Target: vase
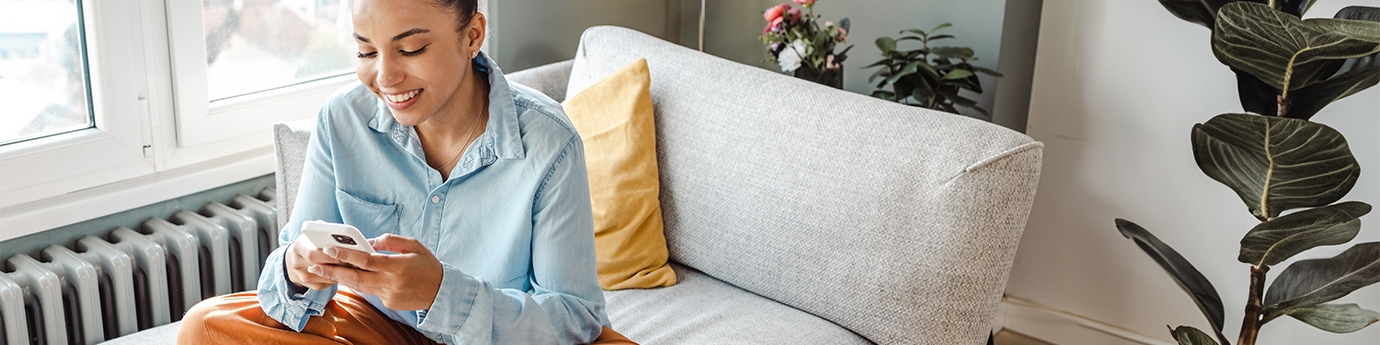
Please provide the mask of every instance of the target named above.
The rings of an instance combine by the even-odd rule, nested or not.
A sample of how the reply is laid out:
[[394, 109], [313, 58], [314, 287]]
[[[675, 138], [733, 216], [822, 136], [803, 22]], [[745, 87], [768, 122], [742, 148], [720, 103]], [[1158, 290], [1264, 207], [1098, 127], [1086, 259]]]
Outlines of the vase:
[[817, 70], [807, 64], [803, 64], [794, 71], [794, 76], [803, 79], [838, 89], [842, 89], [843, 72], [841, 64], [837, 64], [835, 68], [826, 68], [821, 71]]

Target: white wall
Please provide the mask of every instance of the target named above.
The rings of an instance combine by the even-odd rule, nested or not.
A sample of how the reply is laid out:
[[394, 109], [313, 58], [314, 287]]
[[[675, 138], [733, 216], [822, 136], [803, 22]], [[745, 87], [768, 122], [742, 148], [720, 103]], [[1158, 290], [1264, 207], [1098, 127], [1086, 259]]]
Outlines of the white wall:
[[680, 37], [680, 0], [591, 0], [569, 1], [527, 0], [491, 0], [492, 17], [490, 23], [492, 40], [488, 52], [504, 70], [510, 72], [573, 58], [582, 32], [588, 27], [600, 25], [616, 25], [635, 29], [654, 36], [673, 41]]
[[[1044, 2], [1027, 134], [1045, 143], [1043, 171], [1033, 210], [1009, 282], [1007, 295], [1169, 342], [1166, 325], [1188, 325], [1210, 329], [1190, 299], [1148, 256], [1117, 232], [1112, 219], [1120, 217], [1137, 222], [1182, 253], [1215, 284], [1226, 305], [1226, 333], [1234, 343], [1241, 322], [1248, 283], [1248, 265], [1236, 262], [1241, 235], [1258, 223], [1232, 191], [1202, 174], [1191, 157], [1190, 127], [1220, 113], [1240, 111], [1233, 75], [1213, 58], [1209, 44], [1209, 29], [1175, 18], [1155, 1], [1048, 0]], [[1380, 204], [1380, 88], [1373, 88], [1327, 107], [1314, 120], [1336, 128], [1346, 136], [1365, 173], [1345, 199]], [[1356, 333], [1338, 335], [1316, 330], [1288, 317], [1266, 324], [1259, 344], [1380, 344], [1380, 325]], [[1340, 300], [1380, 311], [1380, 287], [1370, 286]], [[1307, 17], [1330, 16], [1347, 3], [1380, 7], [1377, 0], [1319, 2]], [[1373, 214], [1363, 218], [1363, 230], [1356, 243], [1380, 240], [1380, 219]], [[1295, 258], [1331, 257], [1350, 245], [1314, 249]], [[1039, 329], [1013, 329], [1031, 334], [1048, 333]], [[1063, 345], [1106, 343], [1070, 340]], [[1271, 280], [1288, 262], [1275, 267]]]

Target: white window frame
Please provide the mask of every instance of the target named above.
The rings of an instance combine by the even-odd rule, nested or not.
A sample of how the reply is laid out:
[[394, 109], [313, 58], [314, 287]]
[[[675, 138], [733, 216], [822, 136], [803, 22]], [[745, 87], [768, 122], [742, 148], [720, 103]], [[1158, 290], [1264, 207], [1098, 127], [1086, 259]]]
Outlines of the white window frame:
[[155, 172], [155, 166], [144, 146], [149, 145], [148, 131], [144, 130], [148, 116], [148, 95], [140, 80], [145, 67], [143, 63], [143, 42], [139, 33], [137, 0], [81, 0], [84, 31], [91, 102], [96, 127], [23, 142], [0, 146], [0, 209]]
[[273, 123], [281, 121], [293, 121], [313, 117], [324, 100], [337, 89], [357, 79], [354, 73], [215, 101], [210, 101], [207, 78], [206, 50], [201, 1], [167, 1], [169, 27], [177, 28], [169, 33], [172, 72], [175, 121], [176, 125], [170, 138], [176, 138], [165, 156], [166, 167], [173, 168], [199, 163], [234, 151], [271, 145], [271, 138], [267, 134]]

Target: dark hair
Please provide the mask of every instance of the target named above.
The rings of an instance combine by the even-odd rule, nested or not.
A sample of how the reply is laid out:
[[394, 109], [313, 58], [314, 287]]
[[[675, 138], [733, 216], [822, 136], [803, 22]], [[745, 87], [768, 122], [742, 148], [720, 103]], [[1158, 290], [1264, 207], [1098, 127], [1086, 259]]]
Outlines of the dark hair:
[[469, 24], [478, 10], [478, 0], [436, 0], [435, 4], [444, 9], [453, 11], [457, 14], [459, 21], [459, 26], [456, 31], [463, 31]]

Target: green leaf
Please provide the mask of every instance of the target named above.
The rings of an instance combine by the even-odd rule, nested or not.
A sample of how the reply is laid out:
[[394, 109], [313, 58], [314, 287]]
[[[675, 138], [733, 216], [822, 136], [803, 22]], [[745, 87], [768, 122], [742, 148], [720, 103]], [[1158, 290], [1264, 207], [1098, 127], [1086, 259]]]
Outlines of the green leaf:
[[991, 76], [1000, 77], [1004, 77], [1004, 75], [994, 70], [976, 66], [972, 66], [972, 69], [978, 72]]
[[1333, 258], [1304, 260], [1296, 262], [1288, 267], [1272, 282], [1263, 299], [1265, 319], [1273, 319], [1292, 309], [1312, 306], [1338, 299], [1358, 289], [1380, 281], [1380, 242], [1368, 242], [1356, 245]]
[[1344, 244], [1355, 238], [1359, 232], [1361, 225], [1360, 217], [1371, 211], [1371, 206], [1361, 202], [1345, 202], [1324, 207], [1311, 209], [1287, 215], [1261, 223], [1249, 231], [1241, 241], [1239, 261], [1256, 266], [1273, 266], [1299, 253], [1319, 246]]
[[1297, 17], [1302, 17], [1312, 5], [1316, 3], [1316, 1], [1310, 0], [1276, 0], [1275, 3], [1278, 10], [1291, 14]]
[[[1235, 0], [1159, 0], [1162, 6], [1178, 18], [1210, 28], [1214, 27], [1214, 22], [1218, 9], [1225, 4]], [[1257, 0], [1256, 2], [1264, 3], [1264, 0]]]
[[928, 32], [933, 33], [941, 29], [947, 28], [952, 26], [952, 24], [947, 22], [937, 26], [930, 30]]
[[1116, 225], [1123, 236], [1134, 241], [1142, 250], [1159, 264], [1176, 282], [1180, 287], [1192, 297], [1195, 303], [1210, 322], [1215, 332], [1220, 333], [1224, 320], [1223, 304], [1220, 297], [1209, 280], [1181, 255], [1143, 228], [1132, 222], [1122, 219], [1116, 219]]
[[888, 91], [878, 90], [872, 93], [872, 97], [882, 99], [889, 101], [897, 101], [893, 93]]
[[880, 37], [875, 40], [876, 45], [881, 51], [886, 52], [894, 51], [896, 48], [896, 41], [889, 37]]
[[916, 63], [918, 67], [920, 72], [929, 80], [939, 80], [940, 76], [937, 70], [933, 67], [923, 61], [917, 61]]
[[1348, 6], [1338, 11], [1334, 18], [1343, 19], [1362, 20], [1376, 22], [1380, 22], [1380, 8], [1363, 6]]
[[1324, 18], [1300, 19], [1292, 15], [1271, 9], [1266, 5], [1247, 2], [1232, 2], [1220, 10], [1212, 36], [1213, 52], [1219, 61], [1234, 68], [1240, 69], [1281, 90], [1294, 90], [1327, 76], [1325, 72], [1336, 66], [1328, 61], [1366, 56], [1380, 51], [1380, 23], [1373, 22]]
[[851, 22], [849, 18], [843, 18], [838, 25], [846, 31], [851, 31]]
[[930, 41], [938, 40], [943, 39], [955, 39], [955, 36], [946, 34], [942, 35], [937, 35], [929, 38]]
[[[1308, 120], [1326, 105], [1376, 85], [1380, 82], [1380, 65], [1367, 68], [1354, 68], [1345, 73], [1295, 91], [1290, 97], [1292, 101], [1286, 117]], [[1361, 61], [1380, 61], [1373, 56]], [[1358, 62], [1354, 65], [1364, 66], [1368, 62]]]
[[913, 33], [919, 35], [923, 37], [928, 37], [928, 34], [924, 31], [917, 29], [907, 29], [909, 30], [905, 30], [898, 32], [900, 33], [904, 33], [908, 32]]
[[1355, 304], [1321, 304], [1312, 306], [1295, 308], [1281, 311], [1280, 314], [1289, 316], [1322, 330], [1335, 333], [1349, 333], [1354, 332], [1380, 321], [1380, 313], [1362, 308]]
[[970, 71], [962, 69], [956, 69], [944, 75], [943, 79], [948, 80], [954, 80], [966, 78], [974, 74]]
[[887, 81], [888, 84], [895, 84], [897, 80], [901, 79], [903, 77], [916, 73], [917, 69], [916, 64], [912, 63], [913, 64], [909, 64], [897, 73], [890, 76]]
[[935, 47], [931, 50], [933, 54], [943, 58], [958, 59], [969, 58], [973, 57], [975, 53], [971, 48], [963, 47], [956, 47], [947, 46], [943, 47]]
[[1193, 327], [1185, 326], [1180, 326], [1171, 330], [1172, 335], [1179, 345], [1219, 345], [1213, 337], [1204, 332]]
[[1232, 68], [1237, 80], [1238, 90], [1238, 96], [1241, 104], [1244, 111], [1262, 115], [1275, 116], [1278, 110], [1277, 101], [1277, 97], [1281, 94], [1279, 90], [1262, 81], [1249, 73], [1235, 68]]
[[1284, 211], [1295, 208], [1324, 206], [1337, 201], [1353, 187], [1360, 173], [1360, 168], [1342, 135], [1328, 126], [1303, 120], [1242, 114], [1221, 114], [1202, 124], [1195, 125], [1192, 130], [1192, 145], [1196, 162], [1202, 171], [1210, 177], [1230, 187], [1248, 207], [1252, 214], [1262, 221], [1274, 218]]

